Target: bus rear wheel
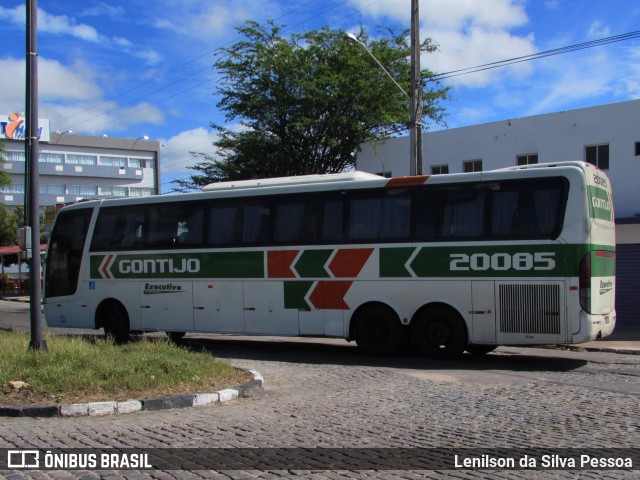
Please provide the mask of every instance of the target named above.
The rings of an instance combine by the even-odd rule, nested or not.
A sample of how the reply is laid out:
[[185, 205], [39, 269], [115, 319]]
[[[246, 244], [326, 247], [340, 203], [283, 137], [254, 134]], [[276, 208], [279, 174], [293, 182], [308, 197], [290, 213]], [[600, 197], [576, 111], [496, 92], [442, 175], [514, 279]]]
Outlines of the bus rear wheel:
[[467, 336], [466, 327], [459, 315], [448, 307], [436, 306], [419, 313], [412, 323], [411, 338], [414, 348], [423, 356], [432, 358], [447, 359], [457, 358], [462, 355], [467, 344]]
[[365, 353], [377, 355], [391, 355], [398, 352], [402, 344], [403, 338], [402, 326], [395, 312], [389, 307], [379, 304], [377, 305], [370, 305], [363, 307], [357, 315], [354, 336], [358, 347]]
[[114, 342], [119, 344], [127, 342], [130, 338], [129, 321], [127, 313], [123, 306], [116, 302], [110, 302], [101, 307], [100, 312], [100, 319], [106, 335], [108, 338], [112, 338]]

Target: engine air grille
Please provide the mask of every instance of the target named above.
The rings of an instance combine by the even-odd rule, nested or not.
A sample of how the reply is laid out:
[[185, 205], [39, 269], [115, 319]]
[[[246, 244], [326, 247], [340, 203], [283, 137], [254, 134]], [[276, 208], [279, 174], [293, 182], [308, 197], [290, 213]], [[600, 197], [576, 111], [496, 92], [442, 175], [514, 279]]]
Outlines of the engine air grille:
[[561, 311], [560, 302], [560, 286], [543, 284], [505, 284], [499, 286], [500, 310], [500, 331], [504, 333], [550, 334], [560, 334]]

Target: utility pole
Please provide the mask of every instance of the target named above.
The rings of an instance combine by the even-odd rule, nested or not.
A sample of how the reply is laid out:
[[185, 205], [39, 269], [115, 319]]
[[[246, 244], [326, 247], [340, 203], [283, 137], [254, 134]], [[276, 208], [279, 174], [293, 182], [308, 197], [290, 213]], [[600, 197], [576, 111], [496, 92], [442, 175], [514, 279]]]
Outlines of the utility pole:
[[411, 87], [410, 96], [411, 100], [410, 139], [410, 175], [422, 175], [422, 121], [423, 111], [422, 102], [423, 94], [420, 61], [419, 8], [419, 0], [411, 0], [411, 50], [410, 79]]
[[25, 149], [27, 153], [26, 162], [28, 166], [26, 182], [28, 183], [28, 188], [25, 192], [28, 197], [28, 209], [25, 213], [27, 219], [26, 223], [31, 227], [31, 251], [29, 292], [30, 290], [30, 312], [31, 340], [28, 349], [36, 351], [47, 351], [47, 346], [42, 334], [41, 299], [41, 281], [39, 215], [39, 163], [38, 140], [39, 136], [38, 113], [38, 80], [37, 57], [37, 0], [27, 0], [26, 19], [26, 109], [25, 117], [26, 121]]

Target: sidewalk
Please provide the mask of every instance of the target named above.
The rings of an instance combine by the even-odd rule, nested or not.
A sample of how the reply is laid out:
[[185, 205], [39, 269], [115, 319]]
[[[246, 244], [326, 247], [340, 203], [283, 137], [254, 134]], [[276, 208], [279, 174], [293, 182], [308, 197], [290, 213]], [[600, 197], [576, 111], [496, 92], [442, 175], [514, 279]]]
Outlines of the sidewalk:
[[[561, 348], [573, 350], [599, 351], [613, 353], [640, 355], [640, 328], [617, 328], [611, 336], [596, 341], [572, 345], [558, 345], [557, 348]], [[30, 299], [28, 296], [15, 296], [13, 297], [0, 297], [3, 300], [25, 303], [29, 303]]]

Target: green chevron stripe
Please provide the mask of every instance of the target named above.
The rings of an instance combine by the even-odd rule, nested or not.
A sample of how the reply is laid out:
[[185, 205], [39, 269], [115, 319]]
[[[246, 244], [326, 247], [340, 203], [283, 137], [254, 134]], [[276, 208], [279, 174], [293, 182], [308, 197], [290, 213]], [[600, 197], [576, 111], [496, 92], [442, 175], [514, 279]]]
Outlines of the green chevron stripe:
[[323, 249], [321, 250], [308, 250], [303, 252], [294, 267], [301, 278], [327, 278], [331, 275], [325, 270], [324, 266], [333, 252], [333, 249]]
[[309, 311], [311, 310], [311, 306], [306, 302], [305, 298], [315, 281], [284, 281], [284, 305], [285, 309], [293, 309]]
[[411, 247], [403, 247], [401, 248], [381, 248], [379, 252], [380, 272], [380, 277], [389, 277], [400, 278], [411, 277], [411, 273], [407, 270], [405, 266], [411, 256], [415, 252], [415, 248]]

